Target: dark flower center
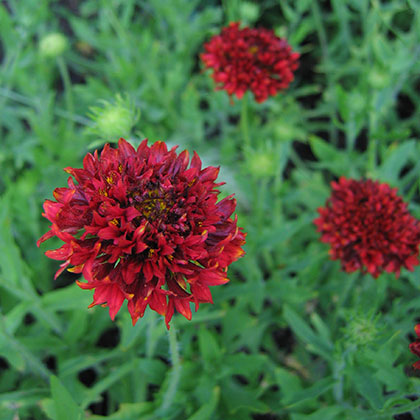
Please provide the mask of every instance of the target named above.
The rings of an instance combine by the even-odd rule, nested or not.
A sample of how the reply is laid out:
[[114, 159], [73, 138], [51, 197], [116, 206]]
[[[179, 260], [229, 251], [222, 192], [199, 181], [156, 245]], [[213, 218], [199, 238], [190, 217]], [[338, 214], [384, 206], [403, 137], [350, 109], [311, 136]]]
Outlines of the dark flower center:
[[140, 202], [136, 203], [134, 207], [142, 213], [145, 218], [149, 221], [153, 221], [167, 214], [169, 209], [168, 203], [165, 197], [159, 196], [159, 192], [157, 190], [153, 191], [149, 191], [146, 196]]

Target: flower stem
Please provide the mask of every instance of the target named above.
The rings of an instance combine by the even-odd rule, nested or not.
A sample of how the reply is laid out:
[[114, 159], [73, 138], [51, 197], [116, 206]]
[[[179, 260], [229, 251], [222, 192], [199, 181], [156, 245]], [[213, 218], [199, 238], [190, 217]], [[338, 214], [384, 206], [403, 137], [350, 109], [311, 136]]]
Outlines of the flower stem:
[[[332, 66], [329, 53], [328, 46], [328, 41], [322, 16], [320, 7], [317, 0], [311, 1], [311, 8], [314, 21], [314, 25], [316, 29], [321, 48], [321, 52], [323, 60], [323, 65], [326, 69], [330, 69]], [[326, 71], [325, 73], [327, 84], [327, 88], [330, 94], [333, 95], [334, 101], [337, 102], [335, 93], [334, 80], [332, 79], [332, 75], [330, 71]], [[337, 145], [338, 139], [338, 134], [333, 124], [330, 124], [330, 137], [333, 143]], [[329, 110], [331, 121], [333, 121], [335, 117], [335, 110], [331, 105]]]
[[[72, 86], [69, 74], [67, 65], [62, 57], [58, 57], [57, 62], [61, 78], [64, 86], [65, 98], [67, 110], [70, 114], [74, 114], [74, 106], [72, 92]], [[72, 124], [71, 122], [68, 124]]]
[[242, 99], [242, 103], [240, 119], [240, 124], [243, 141], [244, 148], [248, 148], [252, 145], [251, 144], [249, 133], [248, 111], [248, 98], [247, 94], [245, 94]]
[[168, 387], [163, 398], [163, 402], [159, 410], [159, 414], [164, 414], [171, 406], [175, 397], [180, 377], [181, 371], [181, 367], [178, 349], [178, 345], [176, 337], [176, 331], [173, 320], [172, 325], [168, 332], [169, 345], [170, 355], [171, 353], [172, 370], [170, 379]]
[[368, 147], [368, 166], [370, 173], [372, 176], [374, 172], [376, 167], [376, 162], [377, 146], [377, 142], [374, 138], [370, 138], [369, 140]]
[[376, 133], [377, 121], [376, 116], [371, 114], [369, 120], [369, 137], [367, 149], [368, 157], [368, 164], [369, 176], [373, 176], [376, 169], [377, 160], [378, 146], [378, 142], [375, 137]]

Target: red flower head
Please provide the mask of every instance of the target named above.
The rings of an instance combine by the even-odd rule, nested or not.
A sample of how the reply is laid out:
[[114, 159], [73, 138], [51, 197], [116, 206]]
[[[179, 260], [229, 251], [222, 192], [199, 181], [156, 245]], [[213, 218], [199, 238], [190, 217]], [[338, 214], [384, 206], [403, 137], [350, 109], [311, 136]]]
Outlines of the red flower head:
[[322, 233], [321, 241], [331, 245], [330, 253], [332, 260], [341, 259], [342, 267], [346, 272], [353, 272], [359, 269], [370, 274], [376, 279], [382, 271], [395, 272], [398, 278], [402, 265], [412, 272], [414, 266], [419, 264], [418, 260], [420, 237], [420, 230], [419, 221], [412, 217], [407, 210], [407, 206], [397, 194], [397, 188], [391, 189], [389, 185], [370, 180], [354, 180], [341, 177], [338, 182], [331, 182], [333, 191], [330, 198], [326, 201], [326, 206], [318, 209], [320, 217], [314, 220], [317, 230]]
[[106, 144], [100, 156], [89, 154], [84, 158], [83, 169], [66, 168], [65, 171], [72, 175], [77, 183], [69, 176], [67, 188], [57, 188], [54, 192], [55, 201], [45, 200], [43, 215], [52, 223], [51, 230], [41, 237], [37, 245], [55, 235], [66, 243], [59, 249], [45, 252], [48, 257], [64, 261], [55, 278], [66, 268], [75, 273], [82, 273], [87, 283], [77, 282], [82, 289], [95, 289], [92, 306], [105, 303], [113, 320], [126, 298], [133, 324], [143, 315], [147, 306], [164, 316], [168, 328], [174, 309], [191, 320], [190, 302], [194, 302], [197, 310], [200, 302], [213, 302], [209, 286], [227, 283], [227, 267], [244, 254], [241, 247], [245, 242], [245, 234], [237, 225], [237, 218], [231, 218], [237, 203], [231, 196], [217, 202], [219, 183], [215, 183], [219, 170], [214, 167], [201, 168], [200, 158], [195, 152], [190, 164], [188, 152], [175, 153], [176, 146], [168, 151], [165, 143], [159, 141], [149, 147], [145, 139], [136, 150], [124, 139], [120, 139], [117, 150]]
[[[417, 339], [412, 343], [409, 346], [410, 351], [417, 356], [420, 357], [420, 324], [418, 324], [414, 327], [417, 337]], [[416, 369], [420, 369], [420, 360], [413, 364], [413, 367]]]
[[299, 53], [293, 52], [285, 39], [278, 38], [272, 30], [262, 28], [258, 29], [245, 27], [239, 30], [239, 23], [233, 23], [222, 29], [221, 34], [213, 37], [209, 42], [204, 45], [205, 52], [200, 56], [205, 66], [213, 69], [212, 79], [219, 85], [218, 89], [225, 89], [229, 95], [235, 94], [240, 99], [248, 89], [252, 91], [257, 102], [264, 102], [269, 95], [274, 95], [279, 91], [287, 88], [294, 78], [293, 71], [298, 68]]

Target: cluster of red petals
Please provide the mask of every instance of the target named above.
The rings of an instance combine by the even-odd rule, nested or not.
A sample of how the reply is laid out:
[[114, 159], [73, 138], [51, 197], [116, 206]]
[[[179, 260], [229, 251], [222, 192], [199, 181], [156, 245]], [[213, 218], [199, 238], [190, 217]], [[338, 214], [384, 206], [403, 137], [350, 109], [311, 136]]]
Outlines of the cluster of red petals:
[[[418, 324], [414, 327], [417, 336], [416, 340], [412, 343], [409, 346], [410, 351], [417, 356], [420, 357], [420, 324]], [[413, 367], [416, 369], [420, 369], [420, 360], [413, 364]]]
[[177, 155], [175, 148], [168, 150], [164, 142], [156, 142], [150, 148], [145, 139], [136, 150], [124, 139], [120, 139], [117, 150], [106, 144], [99, 158], [97, 152], [85, 156], [82, 169], [66, 168], [65, 171], [72, 175], [68, 180], [68, 188], [57, 188], [54, 192], [55, 201], [45, 200], [43, 215], [52, 223], [51, 230], [38, 240], [38, 244], [56, 235], [65, 243], [58, 249], [45, 252], [49, 258], [65, 261], [56, 273], [56, 277], [66, 268], [75, 273], [82, 273], [87, 282], [76, 282], [82, 289], [95, 289], [92, 305], [102, 304], [109, 307], [110, 316], [113, 320], [126, 298], [133, 324], [143, 315], [147, 306], [164, 316], [167, 327], [175, 310], [191, 320], [190, 302], [195, 303], [196, 311], [200, 303], [213, 301], [209, 287], [228, 282], [227, 267], [244, 254], [241, 247], [245, 242], [245, 235], [237, 225], [236, 217], [231, 218], [237, 204], [231, 196], [218, 202], [218, 168], [212, 167], [202, 169], [200, 157], [195, 153], [190, 162], [187, 150]]
[[214, 69], [212, 76], [219, 89], [225, 89], [229, 95], [235, 94], [240, 99], [248, 89], [252, 91], [257, 102], [264, 102], [270, 95], [274, 95], [279, 91], [286, 89], [294, 78], [293, 72], [298, 68], [299, 53], [293, 52], [285, 39], [278, 38], [272, 30], [261, 28], [247, 28], [239, 29], [239, 23], [233, 23], [222, 29], [221, 34], [213, 37], [209, 42], [204, 45], [205, 52], [200, 56], [206, 68]]
[[406, 203], [397, 195], [397, 189], [377, 181], [348, 179], [341, 177], [338, 182], [332, 182], [332, 193], [325, 206], [318, 209], [320, 217], [314, 220], [317, 230], [322, 233], [321, 241], [331, 245], [330, 255], [333, 260], [341, 260], [343, 270], [347, 272], [353, 272], [359, 269], [370, 274], [376, 279], [383, 271], [396, 273], [398, 278], [402, 266], [412, 271], [414, 266], [419, 264], [418, 259], [420, 239], [420, 228], [419, 221], [409, 214]]

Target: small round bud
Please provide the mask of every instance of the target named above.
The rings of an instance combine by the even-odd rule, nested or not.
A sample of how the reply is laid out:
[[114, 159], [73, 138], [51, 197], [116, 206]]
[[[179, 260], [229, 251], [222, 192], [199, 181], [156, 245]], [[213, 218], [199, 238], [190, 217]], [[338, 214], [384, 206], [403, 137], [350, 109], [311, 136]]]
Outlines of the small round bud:
[[374, 89], [378, 89], [379, 90], [384, 88], [388, 85], [390, 81], [389, 74], [385, 71], [375, 67], [369, 72], [368, 76], [368, 80], [370, 84]]
[[92, 107], [90, 115], [89, 115], [94, 122], [94, 126], [88, 129], [91, 133], [96, 135], [103, 139], [114, 141], [121, 137], [129, 137], [139, 117], [139, 110], [136, 111], [134, 107], [128, 99], [124, 99], [118, 94], [114, 103], [103, 101], [103, 107]]
[[276, 165], [275, 160], [271, 154], [262, 152], [257, 152], [249, 163], [250, 167], [250, 171], [258, 178], [268, 177], [274, 175], [276, 169]]
[[63, 34], [59, 33], [50, 33], [42, 38], [39, 43], [39, 47], [41, 55], [47, 58], [52, 58], [60, 56], [64, 53], [68, 46], [68, 40]]
[[283, 122], [282, 123], [275, 126], [274, 131], [276, 138], [276, 140], [283, 141], [288, 141], [293, 140], [296, 136], [296, 132], [295, 128], [291, 125], [290, 125]]
[[378, 317], [374, 317], [370, 316], [366, 317], [360, 315], [356, 315], [355, 317], [351, 318], [346, 329], [349, 340], [356, 345], [366, 345], [376, 340], [380, 332], [377, 325], [378, 321]]

